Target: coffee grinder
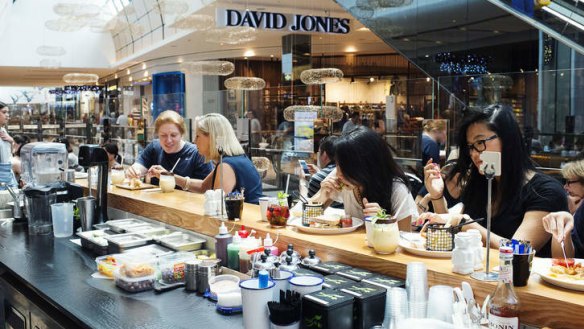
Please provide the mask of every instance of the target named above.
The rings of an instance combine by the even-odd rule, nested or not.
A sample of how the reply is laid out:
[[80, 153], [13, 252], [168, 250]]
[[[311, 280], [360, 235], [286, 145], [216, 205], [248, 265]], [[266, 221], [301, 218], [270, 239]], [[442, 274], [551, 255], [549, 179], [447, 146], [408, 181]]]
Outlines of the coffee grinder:
[[107, 198], [108, 176], [108, 159], [107, 152], [97, 144], [85, 144], [79, 146], [79, 153], [78, 157], [79, 161], [79, 165], [83, 166], [88, 171], [88, 183], [89, 195], [92, 195], [92, 175], [94, 170], [97, 170], [96, 195], [96, 202], [95, 217], [93, 221], [94, 224], [103, 223], [108, 220], [107, 211]]

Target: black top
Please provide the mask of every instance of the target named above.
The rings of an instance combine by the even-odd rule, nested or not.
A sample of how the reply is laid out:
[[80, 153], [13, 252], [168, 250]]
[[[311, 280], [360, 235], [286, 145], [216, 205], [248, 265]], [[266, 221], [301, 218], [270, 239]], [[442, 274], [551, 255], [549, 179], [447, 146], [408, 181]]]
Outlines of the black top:
[[422, 136], [422, 165], [426, 165], [426, 164], [431, 157], [434, 163], [440, 163], [440, 149], [438, 143], [429, 136], [424, 134]]
[[574, 245], [575, 253], [575, 258], [584, 258], [584, 205], [580, 205], [574, 215], [574, 227], [571, 236]]
[[42, 302], [51, 306], [50, 316], [57, 318], [64, 318], [66, 328], [150, 328], [154, 329], [201, 328], [243, 328], [242, 315], [222, 316], [215, 311], [215, 304], [204, 298], [188, 292], [181, 288], [158, 294], [153, 291], [129, 293], [117, 288], [112, 280], [96, 279], [91, 276], [96, 270], [95, 255], [91, 255], [79, 246], [69, 241], [70, 238], [55, 239], [52, 235], [28, 235], [25, 223], [0, 226], [0, 268], [9, 270], [2, 277], [9, 275], [16, 278], [20, 285], [24, 285], [35, 294], [35, 303]]
[[[512, 205], [503, 213], [492, 216], [491, 231], [496, 234], [504, 238], [511, 239], [516, 231], [522, 223], [525, 213], [529, 211], [542, 211], [549, 212], [564, 211], [568, 210], [566, 193], [560, 183], [550, 176], [541, 173], [537, 173], [521, 188], [521, 194], [517, 196], [514, 200], [504, 200]], [[465, 206], [465, 212], [472, 218], [486, 218], [486, 209], [467, 209]], [[539, 257], [551, 257], [551, 241], [550, 241], [540, 250], [536, 250]], [[480, 222], [481, 225], [486, 226], [487, 221], [485, 220]]]
[[259, 199], [262, 195], [262, 184], [261, 179], [255, 167], [246, 155], [238, 155], [236, 156], [223, 156], [223, 162], [231, 166], [234, 171], [236, 178], [236, 183], [233, 190], [236, 191], [241, 191], [242, 188], [245, 188], [244, 194], [245, 202], [250, 203], [257, 204], [259, 203]]

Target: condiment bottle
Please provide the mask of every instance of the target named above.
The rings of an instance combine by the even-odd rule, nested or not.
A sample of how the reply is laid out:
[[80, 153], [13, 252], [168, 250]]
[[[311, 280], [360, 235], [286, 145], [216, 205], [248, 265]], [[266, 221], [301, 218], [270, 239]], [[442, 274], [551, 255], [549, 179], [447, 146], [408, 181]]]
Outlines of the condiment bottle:
[[504, 246], [499, 248], [499, 265], [500, 267], [498, 284], [489, 303], [489, 328], [520, 329], [520, 324], [519, 313], [520, 303], [513, 287], [513, 268], [512, 264], [513, 254], [513, 249], [509, 247]]
[[245, 229], [245, 226], [242, 225], [239, 231], [237, 232], [240, 237], [245, 239], [246, 238], [249, 236], [250, 232]]
[[267, 233], [263, 244], [265, 249], [270, 249], [270, 254], [274, 256], [278, 256], [279, 252], [278, 248], [277, 247], [273, 245], [273, 241], [271, 238], [269, 233]]
[[298, 267], [295, 262], [294, 264], [292, 261], [292, 257], [290, 256], [286, 256], [284, 264], [280, 265], [280, 269], [292, 272], [296, 271], [298, 268]]
[[320, 263], [320, 259], [314, 255], [316, 255], [316, 253], [315, 251], [311, 249], [308, 253], [309, 255], [310, 256], [303, 258], [301, 264], [307, 267], [314, 265], [316, 265]]
[[223, 266], [227, 266], [228, 262], [227, 248], [228, 244], [232, 242], [232, 235], [228, 232], [227, 228], [223, 221], [219, 229], [219, 234], [215, 236], [216, 241], [215, 244], [216, 257], [221, 260], [220, 265]]
[[239, 271], [239, 251], [240, 249], [241, 237], [237, 234], [233, 236], [232, 243], [227, 244], [227, 259], [228, 263], [227, 266], [231, 269]]
[[239, 256], [239, 271], [243, 273], [248, 273], [250, 269], [250, 261], [251, 255], [247, 252], [254, 249], [258, 248], [258, 240], [252, 237], [243, 239], [240, 245]]
[[465, 232], [461, 232], [456, 235], [454, 239], [455, 247], [452, 253], [452, 272], [466, 275], [472, 273], [474, 269], [476, 252], [473, 247], [473, 236], [469, 233]]

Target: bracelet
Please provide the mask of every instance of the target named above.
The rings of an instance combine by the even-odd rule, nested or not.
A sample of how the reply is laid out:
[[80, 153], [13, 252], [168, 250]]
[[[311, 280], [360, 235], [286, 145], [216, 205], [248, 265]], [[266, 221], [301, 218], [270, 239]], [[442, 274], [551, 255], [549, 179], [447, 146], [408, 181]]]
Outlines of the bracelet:
[[186, 191], [188, 191], [188, 186], [190, 181], [190, 177], [187, 176], [185, 180], [185, 183], [182, 189]]
[[435, 198], [429, 198], [433, 201], [435, 201], [440, 200], [444, 197], [442, 196], [439, 197], [434, 199]]

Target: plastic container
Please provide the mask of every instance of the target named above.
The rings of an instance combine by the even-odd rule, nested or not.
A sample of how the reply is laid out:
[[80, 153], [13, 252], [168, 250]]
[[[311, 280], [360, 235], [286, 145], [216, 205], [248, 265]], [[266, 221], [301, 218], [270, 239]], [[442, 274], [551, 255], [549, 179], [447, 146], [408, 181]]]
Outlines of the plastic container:
[[118, 260], [121, 264], [114, 272], [114, 279], [116, 286], [130, 292], [136, 292], [154, 289], [154, 284], [156, 277], [155, 264], [155, 259], [151, 257], [146, 257], [133, 254], [131, 255], [122, 255], [118, 256]]
[[217, 300], [217, 295], [231, 293], [235, 293], [240, 291], [239, 284], [240, 280], [238, 276], [227, 274], [223, 274], [225, 275], [220, 275], [213, 277], [209, 279], [209, 290], [210, 294], [209, 297], [213, 300]]
[[264, 247], [265, 248], [270, 250], [270, 255], [273, 256], [277, 256], [279, 255], [279, 251], [277, 247], [273, 245], [273, 241], [269, 233], [267, 233], [263, 243]]
[[121, 265], [118, 261], [118, 254], [112, 255], [106, 255], [98, 257], [95, 260], [97, 265], [97, 269], [99, 273], [108, 277], [113, 278], [115, 270]]
[[167, 284], [171, 284], [181, 282], [185, 282], [185, 262], [190, 261], [196, 261], [196, 256], [191, 253], [185, 252], [178, 252], [175, 253], [159, 257], [158, 262], [158, 267], [160, 274], [160, 279], [163, 283]]
[[114, 280], [116, 285], [120, 288], [129, 292], [139, 292], [148, 290], [152, 290], [154, 287], [155, 278], [156, 278], [155, 274], [139, 277], [129, 277], [124, 275], [120, 273], [119, 267], [114, 273]]

